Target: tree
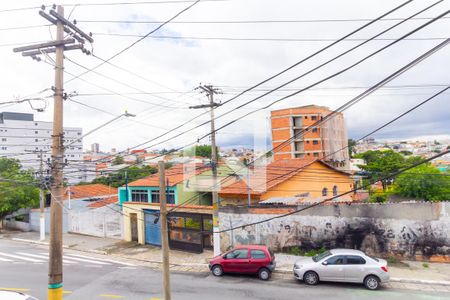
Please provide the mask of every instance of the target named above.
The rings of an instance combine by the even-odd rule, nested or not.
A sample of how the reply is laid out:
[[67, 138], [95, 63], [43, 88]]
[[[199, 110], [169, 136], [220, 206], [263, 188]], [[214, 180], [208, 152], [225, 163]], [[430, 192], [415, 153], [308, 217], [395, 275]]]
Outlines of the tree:
[[[369, 150], [369, 151], [359, 154], [355, 157], [362, 158], [366, 161], [366, 165], [358, 166], [369, 173], [369, 179], [374, 180], [380, 179], [386, 177], [390, 174], [399, 170], [407, 166], [406, 160], [401, 154], [397, 153], [392, 150], [384, 151], [377, 151]], [[383, 191], [386, 191], [387, 186], [392, 182], [393, 178], [388, 178], [381, 181], [383, 187]]]
[[112, 162], [112, 165], [117, 165], [124, 164], [124, 158], [121, 156], [116, 156]]
[[22, 170], [21, 166], [17, 160], [4, 158], [0, 158], [0, 221], [2, 221], [4, 217], [22, 208], [38, 207], [39, 201], [39, 191], [35, 184], [36, 183], [31, 172]]
[[353, 157], [356, 153], [355, 147], [356, 145], [356, 141], [352, 139], [348, 139], [348, 145], [349, 157], [352, 158], [353, 158]]
[[186, 156], [198, 156], [202, 157], [211, 158], [211, 146], [209, 145], [197, 145], [195, 146], [190, 148], [186, 150]]
[[410, 197], [429, 201], [450, 200], [450, 173], [442, 173], [435, 167], [429, 164], [424, 164], [409, 170], [398, 176], [396, 180], [394, 189], [395, 193], [405, 197]]
[[155, 167], [147, 166], [141, 167], [133, 166], [128, 168], [125, 170], [120, 170], [117, 172], [111, 173], [105, 176], [98, 177], [91, 182], [94, 183], [98, 183], [106, 185], [109, 185], [113, 187], [119, 187], [125, 185], [126, 181], [127, 181], [126, 177], [128, 176], [128, 183], [148, 176], [153, 174], [157, 172], [157, 170]]

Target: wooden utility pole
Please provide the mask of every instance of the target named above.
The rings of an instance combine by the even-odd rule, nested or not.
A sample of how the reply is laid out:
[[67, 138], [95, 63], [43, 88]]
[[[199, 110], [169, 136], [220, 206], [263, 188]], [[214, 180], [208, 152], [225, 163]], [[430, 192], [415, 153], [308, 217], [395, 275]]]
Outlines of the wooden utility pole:
[[[63, 182], [64, 150], [63, 110], [64, 90], [63, 85], [64, 63], [64, 51], [77, 49], [81, 49], [84, 54], [91, 54], [84, 47], [85, 40], [93, 43], [92, 37], [82, 31], [64, 17], [64, 8], [61, 6], [53, 7], [48, 14], [44, 12], [45, 7], [43, 6], [39, 14], [51, 23], [56, 25], [56, 40], [51, 42], [38, 44], [15, 48], [12, 50], [15, 52], [22, 52], [22, 56], [29, 56], [38, 61], [42, 60], [37, 55], [48, 55], [48, 53], [55, 53], [55, 84], [53, 88], [54, 92], [54, 109], [53, 122], [52, 145], [51, 184], [50, 228], [49, 263], [48, 286], [48, 300], [62, 300], [63, 292], [63, 266], [62, 262], [63, 250], [63, 206], [64, 186]], [[65, 31], [71, 38], [64, 39]], [[72, 45], [76, 41], [80, 43]]]
[[40, 167], [39, 171], [40, 175], [40, 239], [41, 241], [45, 240], [45, 197], [44, 190], [43, 161], [43, 150], [40, 150], [39, 159], [40, 157]]
[[217, 156], [217, 151], [215, 135], [215, 123], [214, 108], [220, 106], [220, 103], [214, 103], [214, 95], [219, 93], [218, 89], [215, 88], [211, 85], [200, 85], [199, 88], [207, 94], [209, 100], [209, 104], [204, 105], [190, 106], [189, 108], [193, 109], [206, 108], [210, 108], [211, 126], [211, 164], [213, 180], [212, 190], [213, 218], [213, 248], [214, 256], [220, 255], [220, 243], [219, 224], [219, 202], [217, 180], [217, 165], [218, 161]]
[[166, 204], [167, 200], [166, 195], [165, 166], [164, 161], [159, 161], [158, 164], [159, 173], [160, 211], [161, 233], [162, 251], [163, 273], [164, 300], [171, 300], [170, 276], [169, 265], [169, 252], [168, 229], [167, 213]]

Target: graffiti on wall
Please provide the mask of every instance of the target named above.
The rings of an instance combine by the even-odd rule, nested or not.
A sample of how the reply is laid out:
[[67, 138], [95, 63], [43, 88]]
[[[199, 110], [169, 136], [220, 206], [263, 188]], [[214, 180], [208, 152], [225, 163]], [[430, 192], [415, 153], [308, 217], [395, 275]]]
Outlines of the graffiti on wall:
[[[318, 249], [322, 247], [329, 248], [346, 248], [359, 249], [369, 254], [378, 255], [390, 254], [408, 257], [416, 257], [421, 256], [425, 258], [435, 255], [450, 256], [450, 223], [448, 218], [432, 221], [371, 218], [365, 218], [359, 217], [347, 218], [332, 216], [293, 216], [287, 217], [233, 231], [233, 241], [236, 245], [257, 243], [266, 244], [273, 250], [278, 251], [295, 246], [299, 247], [305, 250]], [[240, 214], [226, 213], [228, 218], [234, 219], [234, 223], [248, 223], [265, 219], [269, 215], [251, 214]]]

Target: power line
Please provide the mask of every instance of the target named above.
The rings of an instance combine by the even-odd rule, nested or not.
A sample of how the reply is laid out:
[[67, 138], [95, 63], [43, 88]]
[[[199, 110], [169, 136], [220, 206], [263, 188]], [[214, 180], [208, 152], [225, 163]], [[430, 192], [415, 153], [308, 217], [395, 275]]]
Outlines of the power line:
[[[268, 222], [272, 220], [281, 218], [298, 213], [316, 206], [320, 205], [338, 198], [355, 192], [362, 187], [351, 190], [323, 200], [318, 202], [296, 210], [280, 215], [279, 215], [262, 220], [233, 227], [226, 229], [220, 230], [219, 233], [222, 233], [235, 230], [236, 229], [243, 228], [260, 224]], [[450, 149], [441, 153], [435, 155], [427, 159], [404, 168], [398, 171], [392, 173], [380, 179], [374, 180], [368, 183], [363, 185], [363, 188], [366, 188], [375, 183], [380, 181], [385, 180], [392, 178], [420, 165], [430, 162], [432, 160], [442, 156], [446, 154], [450, 153]]]
[[[330, 42], [335, 41], [335, 39], [329, 38], [264, 38], [244, 37], [240, 38], [236, 37], [218, 37], [184, 36], [174, 36], [161, 35], [157, 36], [152, 36], [148, 38], [154, 39], [158, 39], [165, 40], [163, 39], [178, 40], [209, 40], [232, 41], [245, 41], [254, 42], [261, 41], [284, 42]], [[133, 34], [111, 33], [95, 32], [92, 34], [99, 36], [127, 37], [143, 37], [143, 35]], [[442, 40], [446, 37], [424, 37], [422, 38], [410, 38], [404, 40], [406, 41], [427, 41]], [[345, 40], [342, 42], [358, 42], [366, 40], [365, 38], [354, 38]], [[377, 38], [372, 41], [392, 41], [397, 38]]]
[[107, 59], [106, 60], [106, 61], [101, 63], [86, 71], [78, 75], [66, 82], [66, 83], [74, 80], [79, 78], [84, 75], [98, 68], [106, 63], [106, 62], [111, 60], [115, 58], [131, 48], [152, 34], [160, 29], [167, 24], [200, 2], [202, 0], [196, 0], [196, 1], [177, 13], [166, 21], [160, 25], [156, 28], [152, 30], [145, 35], [124, 48]]
[[[267, 23], [270, 24], [279, 23], [283, 24], [288, 23], [328, 23], [351, 22], [368, 22], [372, 20], [371, 18], [355, 18], [353, 19], [308, 19], [286, 20], [210, 20], [178, 21], [174, 21], [170, 23], [175, 24], [263, 24]], [[108, 23], [131, 24], [160, 24], [164, 21], [156, 21], [134, 20], [83, 20], [85, 19], [78, 20], [77, 18], [77, 22], [82, 23]], [[399, 21], [405, 18], [385, 18], [380, 20], [385, 22], [388, 21]], [[432, 19], [432, 17], [416, 17], [411, 20], [428, 20]], [[444, 19], [450, 18], [450, 17], [445, 17]]]

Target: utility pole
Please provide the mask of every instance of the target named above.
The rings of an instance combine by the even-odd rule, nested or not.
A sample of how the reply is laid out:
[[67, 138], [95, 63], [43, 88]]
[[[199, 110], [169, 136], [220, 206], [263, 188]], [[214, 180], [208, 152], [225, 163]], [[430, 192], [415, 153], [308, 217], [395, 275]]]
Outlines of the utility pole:
[[200, 85], [198, 88], [205, 92], [209, 100], [209, 104], [204, 105], [190, 106], [189, 108], [193, 109], [206, 108], [210, 108], [211, 126], [211, 160], [213, 180], [212, 198], [213, 206], [213, 248], [214, 256], [220, 255], [220, 245], [219, 222], [219, 202], [217, 182], [217, 150], [215, 136], [215, 123], [214, 108], [219, 106], [222, 104], [214, 102], [214, 94], [218, 94], [219, 90], [211, 85]]
[[165, 166], [164, 161], [158, 161], [159, 177], [160, 206], [161, 235], [162, 247], [163, 276], [164, 300], [171, 300], [170, 278], [169, 263], [169, 253], [168, 230], [167, 212], [166, 205], [166, 189], [165, 170]]
[[24, 150], [25, 152], [38, 153], [40, 163], [39, 170], [39, 185], [40, 197], [39, 195], [40, 203], [40, 224], [39, 228], [40, 232], [40, 241], [44, 241], [45, 239], [45, 212], [44, 214], [45, 206], [45, 197], [44, 193], [45, 187], [43, 172], [43, 151], [42, 149], [40, 150]]
[[[45, 11], [45, 5], [39, 13], [40, 15], [54, 25], [56, 25], [56, 41], [14, 48], [13, 52], [22, 52], [22, 56], [29, 56], [35, 60], [39, 61], [42, 59], [38, 55], [47, 55], [50, 53], [56, 53], [55, 65], [54, 108], [52, 142], [51, 183], [51, 192], [52, 196], [50, 210], [50, 234], [49, 257], [48, 292], [48, 300], [62, 300], [63, 292], [63, 266], [62, 262], [63, 250], [63, 234], [62, 236], [63, 206], [64, 187], [63, 180], [64, 154], [63, 107], [63, 102], [65, 95], [63, 87], [64, 59], [64, 51], [79, 49], [86, 54], [90, 54], [90, 52], [84, 48], [85, 40], [93, 42], [92, 37], [81, 30], [68, 20], [64, 18], [64, 10], [63, 6], [54, 6], [50, 10], [48, 15]], [[66, 32], [71, 38], [64, 39], [64, 33]], [[74, 44], [76, 39], [79, 44]]]

